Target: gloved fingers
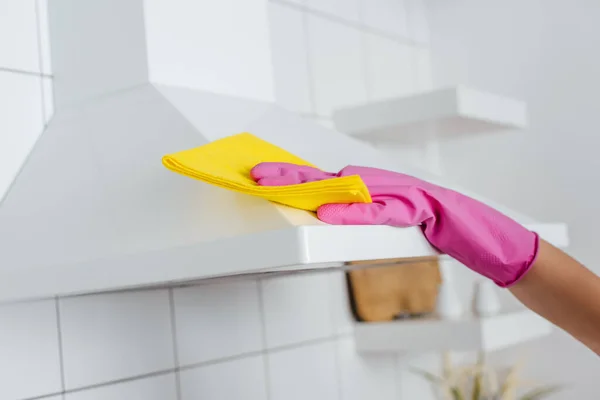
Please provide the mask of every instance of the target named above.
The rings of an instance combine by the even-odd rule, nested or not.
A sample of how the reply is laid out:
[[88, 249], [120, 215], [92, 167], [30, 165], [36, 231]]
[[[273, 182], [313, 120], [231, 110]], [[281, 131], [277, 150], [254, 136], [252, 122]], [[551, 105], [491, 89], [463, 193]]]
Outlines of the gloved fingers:
[[327, 204], [320, 207], [317, 211], [317, 215], [320, 220], [327, 223], [337, 225], [388, 225], [398, 227], [418, 226], [433, 216], [431, 212], [428, 208], [423, 207], [407, 198], [396, 198], [380, 199], [375, 198], [373, 203], [333, 204]]
[[326, 172], [313, 167], [287, 163], [273, 162], [264, 162], [253, 167], [250, 174], [253, 179], [261, 186], [283, 186], [325, 180], [336, 177], [336, 174]]

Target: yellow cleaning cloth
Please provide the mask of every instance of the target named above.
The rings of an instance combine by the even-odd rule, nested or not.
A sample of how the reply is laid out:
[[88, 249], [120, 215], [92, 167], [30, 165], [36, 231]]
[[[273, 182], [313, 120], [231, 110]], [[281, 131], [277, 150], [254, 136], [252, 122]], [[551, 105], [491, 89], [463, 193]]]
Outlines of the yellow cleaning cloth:
[[303, 184], [274, 187], [263, 187], [255, 183], [250, 174], [251, 168], [262, 162], [283, 162], [309, 166], [313, 165], [276, 146], [264, 141], [249, 133], [239, 133], [199, 147], [164, 156], [162, 160], [164, 166], [174, 172], [231, 190], [264, 198], [279, 203], [303, 210], [316, 211], [319, 206], [330, 203], [371, 203], [371, 197], [365, 184], [359, 176], [350, 176]]

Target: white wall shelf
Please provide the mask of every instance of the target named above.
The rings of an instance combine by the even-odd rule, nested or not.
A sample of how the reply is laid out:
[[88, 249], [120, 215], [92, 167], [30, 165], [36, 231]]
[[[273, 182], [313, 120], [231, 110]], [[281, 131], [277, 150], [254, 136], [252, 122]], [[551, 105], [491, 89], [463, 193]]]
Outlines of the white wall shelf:
[[355, 340], [358, 352], [404, 352], [417, 353], [435, 351], [495, 351], [548, 335], [552, 328], [551, 324], [530, 310], [523, 309], [503, 312], [495, 316], [484, 318], [469, 315], [453, 320], [444, 320], [435, 317], [411, 320], [376, 323], [357, 323], [355, 327]]
[[350, 135], [372, 141], [388, 141], [393, 140], [405, 143], [423, 142], [435, 138], [441, 138], [503, 130], [524, 129], [527, 125], [527, 107], [524, 102], [461, 86], [448, 88], [419, 93], [404, 97], [391, 99], [337, 110], [334, 114], [333, 119], [337, 129]]

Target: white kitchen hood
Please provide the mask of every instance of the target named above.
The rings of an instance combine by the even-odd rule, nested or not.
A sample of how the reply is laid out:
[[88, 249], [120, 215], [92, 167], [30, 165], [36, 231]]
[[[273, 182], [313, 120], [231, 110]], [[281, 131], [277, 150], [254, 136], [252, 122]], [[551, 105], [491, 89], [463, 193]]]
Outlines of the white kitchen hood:
[[[0, 204], [0, 301], [84, 293], [169, 284], [208, 278], [286, 270], [338, 267], [350, 261], [438, 256], [417, 228], [397, 228], [373, 226], [329, 226], [318, 221], [312, 213], [291, 209], [260, 199], [224, 190], [168, 171], [161, 164], [162, 156], [241, 132], [250, 132], [327, 170], [335, 171], [349, 164], [371, 166], [405, 172], [452, 188], [451, 184], [409, 168], [366, 143], [336, 131], [329, 130], [274, 105], [258, 78], [270, 75], [269, 39], [264, 33], [266, 6], [263, 1], [247, 2], [248, 11], [227, 15], [240, 21], [224, 26], [212, 14], [228, 1], [216, 2], [106, 1], [55, 0], [51, 2], [52, 57], [57, 110]], [[544, 238], [559, 245], [566, 245], [566, 228], [559, 224], [533, 226]], [[251, 38], [253, 57], [240, 67], [232, 68], [230, 59], [245, 51]], [[233, 34], [235, 40], [221, 40], [219, 52], [203, 38]], [[187, 24], [194, 29], [209, 29], [205, 35], [188, 35], [186, 31], [176, 31]], [[499, 206], [497, 207], [524, 224], [536, 223]], [[192, 51], [210, 53], [210, 57], [197, 60], [188, 57]], [[176, 47], [182, 45], [190, 45], [189, 53]], [[231, 92], [240, 92], [245, 98], [232, 97]], [[187, 7], [196, 9], [190, 20]], [[164, 22], [177, 21], [173, 26], [161, 26]], [[209, 74], [207, 64], [213, 63]]]
[[396, 229], [384, 227], [339, 227], [322, 224], [313, 214], [276, 205], [267, 201], [217, 188], [166, 170], [160, 162], [163, 155], [203, 144], [230, 134], [247, 131], [284, 148], [326, 169], [337, 170], [349, 163], [388, 166], [379, 153], [368, 146], [302, 119], [271, 104], [170, 87], [158, 87], [148, 84], [57, 113], [40, 138], [0, 207], [0, 298], [85, 292], [287, 268], [316, 268], [317, 264], [381, 258], [435, 255], [416, 229]]
[[[406, 228], [324, 225], [310, 213], [277, 205], [264, 200], [232, 192], [172, 173], [161, 165], [161, 155], [200, 145], [234, 133], [248, 131], [328, 170], [336, 170], [348, 164], [374, 166], [412, 173], [431, 180], [435, 179], [402, 166], [368, 145], [300, 118], [271, 104], [172, 87], [157, 87], [147, 84], [57, 113], [40, 138], [0, 207], [0, 300], [108, 290], [283, 269], [319, 268], [357, 260], [435, 256], [436, 252], [424, 240], [418, 228]], [[562, 240], [562, 227], [551, 226], [550, 240]], [[520, 217], [525, 224], [534, 222]]]

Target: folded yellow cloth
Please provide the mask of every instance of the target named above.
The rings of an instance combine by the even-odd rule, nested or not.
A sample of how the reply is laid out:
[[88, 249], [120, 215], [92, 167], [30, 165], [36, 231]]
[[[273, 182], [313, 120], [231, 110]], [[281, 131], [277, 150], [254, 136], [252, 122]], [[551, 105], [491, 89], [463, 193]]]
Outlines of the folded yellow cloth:
[[263, 187], [255, 183], [250, 174], [251, 168], [262, 162], [284, 162], [302, 165], [315, 166], [290, 153], [249, 133], [239, 133], [199, 147], [164, 156], [162, 160], [164, 166], [170, 170], [201, 181], [231, 190], [260, 197], [299, 209], [314, 211], [323, 204], [336, 203], [368, 203], [372, 201], [366, 185], [359, 176], [351, 176], [295, 185], [272, 187]]

